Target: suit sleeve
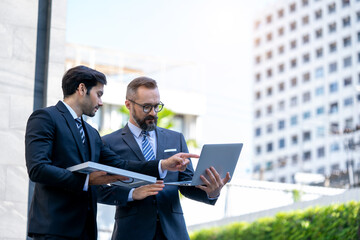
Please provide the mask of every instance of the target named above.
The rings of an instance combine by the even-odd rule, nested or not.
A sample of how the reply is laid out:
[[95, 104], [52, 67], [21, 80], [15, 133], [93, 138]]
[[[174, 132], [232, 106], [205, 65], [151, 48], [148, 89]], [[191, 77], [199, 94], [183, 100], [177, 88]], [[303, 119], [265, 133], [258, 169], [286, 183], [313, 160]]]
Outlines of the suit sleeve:
[[63, 168], [54, 165], [52, 157], [52, 153], [56, 131], [56, 127], [50, 113], [44, 110], [37, 110], [30, 117], [27, 124], [25, 138], [25, 150], [26, 164], [29, 176], [32, 181], [43, 184], [60, 187], [72, 191], [82, 191], [87, 176], [83, 174], [75, 174]]
[[[183, 195], [188, 198], [201, 202], [213, 205], [216, 203], [217, 199], [213, 200], [210, 200], [207, 195], [206, 192], [198, 188], [191, 186], [192, 187], [186, 186], [180, 186], [179, 189], [182, 195]], [[179, 172], [179, 181], [182, 181], [191, 180], [193, 176], [194, 172], [193, 167], [191, 161], [189, 165], [188, 165], [186, 170], [182, 172]], [[185, 152], [188, 153], [188, 149], [183, 134], [180, 134], [180, 138], [179, 140], [181, 144], [181, 152]]]

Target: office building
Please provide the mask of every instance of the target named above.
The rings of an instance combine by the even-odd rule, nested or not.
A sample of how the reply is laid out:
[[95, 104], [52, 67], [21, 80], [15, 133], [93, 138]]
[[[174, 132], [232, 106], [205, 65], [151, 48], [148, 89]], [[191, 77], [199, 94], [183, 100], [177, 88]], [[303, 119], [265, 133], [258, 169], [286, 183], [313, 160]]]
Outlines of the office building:
[[[343, 176], [341, 187], [357, 184], [360, 165], [360, 155], [358, 151], [360, 139], [360, 107], [360, 0], [298, 0], [294, 1], [279, 1], [259, 14], [254, 23], [254, 51], [253, 56], [254, 66], [253, 79], [254, 149], [253, 178], [263, 180], [285, 182], [295, 182], [295, 173], [300, 172], [322, 174], [331, 180], [335, 176]], [[337, 185], [335, 180], [330, 185]]]

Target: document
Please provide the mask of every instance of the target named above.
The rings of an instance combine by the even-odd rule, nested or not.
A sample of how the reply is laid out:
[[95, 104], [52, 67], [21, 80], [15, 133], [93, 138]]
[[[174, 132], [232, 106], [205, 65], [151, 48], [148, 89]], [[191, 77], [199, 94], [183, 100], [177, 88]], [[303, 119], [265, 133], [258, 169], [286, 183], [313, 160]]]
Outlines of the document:
[[124, 176], [129, 178], [129, 180], [113, 182], [112, 185], [126, 186], [127, 187], [134, 188], [138, 187], [142, 185], [151, 184], [156, 182], [156, 177], [151, 176], [134, 172], [102, 164], [94, 162], [89, 161], [87, 162], [86, 162], [69, 167], [66, 169], [73, 172], [77, 172], [81, 173], [88, 174], [95, 171], [104, 171], [112, 175], [119, 175]]

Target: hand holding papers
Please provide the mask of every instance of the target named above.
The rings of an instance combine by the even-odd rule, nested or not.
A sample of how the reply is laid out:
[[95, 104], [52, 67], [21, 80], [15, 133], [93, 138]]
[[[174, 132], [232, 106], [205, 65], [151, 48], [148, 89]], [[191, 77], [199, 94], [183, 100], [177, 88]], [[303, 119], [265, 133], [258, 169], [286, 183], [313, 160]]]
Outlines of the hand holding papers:
[[[156, 178], [151, 176], [130, 171], [93, 162], [85, 162], [68, 168], [67, 169], [73, 172], [77, 172], [87, 174], [98, 171], [106, 172], [110, 179], [116, 181], [111, 184], [122, 186], [125, 186], [134, 188], [142, 185], [154, 183], [156, 182]], [[116, 175], [124, 176], [119, 179], [119, 176], [113, 176]], [[104, 173], [96, 173], [100, 176]]]

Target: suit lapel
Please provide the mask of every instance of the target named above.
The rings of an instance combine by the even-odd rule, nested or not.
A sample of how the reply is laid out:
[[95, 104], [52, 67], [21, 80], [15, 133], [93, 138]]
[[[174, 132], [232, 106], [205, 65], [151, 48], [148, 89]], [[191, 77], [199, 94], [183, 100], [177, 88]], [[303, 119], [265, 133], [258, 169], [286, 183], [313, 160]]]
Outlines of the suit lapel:
[[164, 147], [166, 140], [165, 135], [163, 129], [156, 127], [155, 132], [156, 132], [157, 140], [157, 151], [156, 158], [157, 160], [162, 159], [164, 159], [163, 155], [164, 153]]
[[[70, 113], [64, 104], [60, 101], [56, 104], [56, 106], [61, 113], [65, 120], [67, 125], [69, 128], [71, 132], [77, 146], [78, 150], [80, 153], [82, 158], [82, 162], [85, 162], [85, 155], [83, 149], [84, 147], [81, 141], [81, 139], [79, 131], [76, 125], [75, 121]], [[70, 144], [72, 143], [67, 143]]]
[[124, 141], [129, 147], [136, 155], [141, 161], [146, 161], [143, 155], [142, 151], [139, 146], [134, 137], [127, 124], [126, 125], [121, 132], [121, 136]]

